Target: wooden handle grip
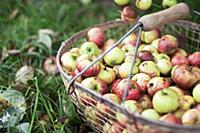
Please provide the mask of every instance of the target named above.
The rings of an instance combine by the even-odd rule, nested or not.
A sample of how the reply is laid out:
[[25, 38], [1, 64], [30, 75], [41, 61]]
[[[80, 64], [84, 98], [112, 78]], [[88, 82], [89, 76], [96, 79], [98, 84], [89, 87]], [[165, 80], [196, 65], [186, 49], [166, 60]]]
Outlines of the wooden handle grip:
[[158, 28], [163, 25], [166, 24], [177, 21], [178, 20], [182, 19], [186, 17], [190, 14], [190, 10], [187, 4], [183, 3], [180, 3], [174, 6], [169, 8], [162, 11], [157, 12], [152, 14], [146, 15], [140, 18], [138, 21], [142, 23], [144, 27], [143, 27], [145, 31], [149, 30], [152, 30], [156, 28]]

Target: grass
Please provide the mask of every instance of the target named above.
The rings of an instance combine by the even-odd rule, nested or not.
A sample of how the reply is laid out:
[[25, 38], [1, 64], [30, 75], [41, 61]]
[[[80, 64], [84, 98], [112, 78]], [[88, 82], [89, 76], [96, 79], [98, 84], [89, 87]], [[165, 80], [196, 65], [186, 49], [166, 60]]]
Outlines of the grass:
[[[79, 0], [2, 0], [0, 4], [0, 54], [0, 89], [15, 89], [21, 91], [25, 97], [27, 104], [26, 114], [20, 122], [21, 123], [29, 122], [30, 126], [27, 132], [42, 133], [60, 133], [81, 132], [84, 126], [76, 113], [74, 105], [71, 103], [70, 99], [66, 94], [63, 83], [59, 74], [55, 75], [50, 75], [45, 72], [43, 68], [43, 63], [46, 58], [50, 56], [55, 56], [59, 47], [61, 42], [65, 40], [75, 33], [90, 26], [106, 21], [115, 19], [120, 17], [117, 6], [113, 5], [112, 3], [108, 6], [102, 2], [96, 0], [87, 6], [82, 5]], [[24, 65], [28, 65], [34, 67], [34, 78], [29, 81], [27, 85], [21, 84], [16, 85], [15, 78], [16, 71]], [[49, 29], [55, 32], [56, 36], [50, 36], [52, 41], [52, 47], [48, 48], [43, 44], [38, 41], [38, 31], [41, 29]], [[146, 12], [137, 12], [140, 14], [144, 14], [156, 11], [161, 9], [159, 3], [155, 1], [153, 8]], [[194, 9], [198, 9], [199, 2], [194, 2], [187, 0], [187, 1]], [[200, 19], [196, 16], [192, 15], [189, 19], [195, 22], [199, 22]], [[12, 132], [11, 128], [0, 129], [1, 132]], [[14, 49], [18, 51], [18, 54], [8, 53], [10, 49]], [[30, 48], [34, 48], [35, 50], [30, 52]]]

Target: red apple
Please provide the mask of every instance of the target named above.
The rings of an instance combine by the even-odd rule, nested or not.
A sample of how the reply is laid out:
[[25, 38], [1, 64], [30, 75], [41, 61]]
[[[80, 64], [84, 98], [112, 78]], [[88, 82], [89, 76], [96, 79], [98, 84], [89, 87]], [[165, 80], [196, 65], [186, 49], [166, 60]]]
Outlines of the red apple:
[[[72, 77], [74, 77], [79, 73], [78, 69], [75, 69], [75, 70], [71, 72]], [[83, 79], [82, 75], [81, 77], [80, 75], [76, 80], [77, 82], [81, 82]]]
[[151, 97], [152, 96], [158, 91], [162, 89], [167, 88], [171, 85], [171, 80], [169, 78], [159, 77], [155, 77], [153, 78], [149, 81], [147, 85], [148, 89], [148, 93]]
[[139, 36], [135, 35], [137, 34], [131, 33], [129, 36], [124, 39], [122, 43], [123, 45], [130, 44], [134, 46], [136, 45], [137, 37]]
[[103, 51], [105, 51], [115, 44], [116, 40], [114, 39], [108, 39], [104, 44], [103, 49], [102, 47]]
[[178, 48], [176, 50], [172, 55], [172, 57], [177, 55], [181, 55], [182, 56], [187, 57], [187, 53], [184, 49]]
[[189, 63], [193, 66], [199, 67], [200, 69], [200, 52], [198, 51], [196, 52], [195, 52], [192, 54], [188, 56]]
[[144, 73], [137, 73], [139, 74], [135, 74], [132, 79], [133, 80], [135, 80], [138, 84], [143, 92], [146, 92], [147, 88], [147, 85], [149, 81], [151, 78], [150, 76]]
[[162, 36], [159, 42], [158, 47], [158, 51], [162, 53], [164, 53], [171, 54], [175, 52], [178, 47], [178, 42], [176, 38], [177, 37], [175, 37], [171, 35], [165, 35], [163, 36]]
[[187, 65], [189, 64], [189, 63], [186, 57], [181, 55], [176, 55], [172, 57], [171, 62], [173, 66], [178, 65], [185, 65], [183, 64]]
[[126, 6], [124, 7], [123, 8], [123, 9], [121, 13], [121, 17], [123, 21], [128, 22], [134, 22], [135, 21], [137, 16], [136, 13], [136, 12], [132, 6]]
[[153, 56], [151, 52], [146, 50], [143, 50], [139, 52], [139, 55], [138, 55], [141, 61], [153, 61]]
[[58, 73], [58, 69], [56, 63], [56, 58], [53, 56], [51, 56], [47, 58], [44, 62], [44, 63], [43, 67], [45, 71], [49, 74], [50, 74], [54, 75]]
[[[91, 62], [97, 58], [95, 56], [91, 56], [87, 54], [85, 55], [83, 55], [78, 58], [77, 61], [76, 67], [80, 72], [90, 64], [93, 63]], [[98, 74], [101, 69], [101, 64], [98, 62], [95, 64], [87, 70], [84, 72], [82, 76], [86, 77], [95, 76]]]
[[[126, 98], [126, 100], [138, 100], [140, 96], [140, 88], [136, 81], [132, 80], [130, 80], [130, 84], [128, 88], [128, 94]], [[117, 83], [116, 83], [113, 85], [112, 86], [111, 90], [112, 92], [120, 97], [120, 99], [122, 99], [124, 94], [124, 89], [125, 89], [127, 85], [127, 81], [128, 81], [127, 79], [123, 79], [121, 80]]]
[[174, 115], [170, 113], [166, 114], [161, 117], [160, 118], [159, 120], [172, 124], [176, 124], [181, 125], [181, 120], [177, 117]]
[[95, 43], [100, 47], [102, 47], [104, 43], [105, 39], [105, 35], [102, 29], [98, 27], [93, 27], [95, 28], [91, 28], [87, 33], [88, 40]]
[[197, 67], [185, 65], [181, 65], [181, 66], [178, 65], [174, 67], [171, 72], [172, 78], [172, 79], [176, 84], [179, 87], [183, 89], [188, 89], [194, 86], [197, 82], [198, 81], [200, 80], [200, 69]]

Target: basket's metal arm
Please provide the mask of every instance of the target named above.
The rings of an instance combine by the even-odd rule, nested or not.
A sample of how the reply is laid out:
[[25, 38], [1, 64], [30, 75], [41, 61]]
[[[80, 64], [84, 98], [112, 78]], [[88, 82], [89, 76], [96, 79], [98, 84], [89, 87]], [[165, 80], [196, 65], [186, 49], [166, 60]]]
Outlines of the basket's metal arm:
[[93, 65], [96, 63], [108, 53], [114, 48], [118, 45], [128, 36], [136, 29], [139, 27], [142, 27], [143, 25], [143, 24], [139, 22], [137, 23], [124, 35], [111, 47], [108, 49], [94, 60], [93, 62], [86, 67], [84, 69], [71, 79], [68, 85], [68, 94], [72, 94], [73, 93], [75, 88], [74, 89], [73, 85], [76, 79], [80, 76], [86, 71]]
[[134, 67], [137, 54], [138, 49], [140, 44], [142, 31], [143, 30], [143, 26], [140, 26], [139, 29], [138, 37], [136, 41], [136, 45], [135, 50], [132, 57], [132, 63], [130, 72], [128, 76], [126, 88], [125, 87], [122, 99], [122, 105], [123, 103], [126, 99], [126, 98], [128, 95], [128, 90], [130, 85], [130, 81], [132, 77], [132, 72]]

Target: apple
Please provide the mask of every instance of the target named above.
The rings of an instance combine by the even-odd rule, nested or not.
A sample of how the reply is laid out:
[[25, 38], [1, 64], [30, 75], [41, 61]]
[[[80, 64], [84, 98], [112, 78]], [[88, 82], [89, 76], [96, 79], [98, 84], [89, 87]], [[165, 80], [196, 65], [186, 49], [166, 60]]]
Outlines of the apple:
[[[128, 94], [126, 98], [126, 100], [138, 100], [140, 96], [140, 88], [136, 81], [130, 80], [130, 83], [128, 89]], [[122, 99], [124, 94], [124, 89], [126, 89], [127, 85], [127, 83], [128, 79], [122, 79], [122, 80], [114, 82], [111, 88], [111, 91]]]
[[157, 65], [152, 61], [146, 61], [142, 62], [139, 66], [139, 69], [140, 73], [144, 73], [149, 75], [151, 77], [159, 77], [160, 75], [160, 71]]
[[43, 67], [45, 71], [49, 74], [54, 75], [58, 73], [58, 68], [56, 64], [56, 57], [52, 56], [48, 57], [44, 62]]
[[135, 3], [136, 7], [141, 10], [146, 10], [150, 8], [152, 4], [152, 0], [136, 0]]
[[171, 62], [173, 66], [178, 65], [185, 65], [183, 64], [188, 65], [189, 63], [189, 62], [185, 56], [177, 55], [176, 55], [172, 57]]
[[120, 6], [124, 6], [128, 4], [129, 4], [130, 1], [128, 0], [114, 0], [115, 3]]
[[123, 46], [124, 45], [129, 44], [135, 46], [136, 44], [137, 38], [138, 36], [136, 34], [132, 33], [122, 41]]
[[200, 103], [200, 83], [196, 85], [193, 89], [192, 94], [195, 101], [195, 102]]
[[198, 102], [197, 105], [194, 107], [200, 111], [200, 104]]
[[194, 86], [197, 82], [198, 81], [200, 80], [200, 69], [197, 67], [185, 65], [180, 65], [182, 66], [176, 65], [178, 66], [173, 67], [172, 72], [171, 70], [172, 79], [176, 84], [179, 87], [183, 89], [188, 89]]
[[178, 109], [173, 113], [177, 118], [181, 119], [183, 115], [183, 114], [188, 110]]
[[159, 77], [155, 77], [153, 78], [148, 82], [147, 86], [148, 90], [148, 94], [151, 96], [152, 96], [158, 91], [162, 89], [167, 88], [171, 85], [171, 80], [169, 78]]
[[175, 91], [176, 91], [179, 96], [180, 97], [184, 95], [184, 91], [176, 86], [171, 86], [167, 88], [174, 90]]
[[188, 95], [184, 95], [180, 97], [180, 104], [179, 108], [184, 110], [188, 110], [189, 109], [195, 104], [195, 102], [192, 96]]
[[200, 69], [200, 52], [198, 51], [196, 52], [195, 52], [192, 54], [188, 56], [188, 60], [191, 65], [194, 66], [199, 67]]
[[[78, 58], [77, 61], [76, 67], [80, 73], [83, 69], [84, 69], [89, 65], [93, 62], [92, 61], [96, 59], [96, 58], [95, 56], [91, 56], [87, 54], [85, 55], [83, 55]], [[81, 75], [84, 77], [96, 76], [100, 71], [101, 69], [101, 64], [98, 62], [92, 66]]]
[[104, 60], [106, 64], [113, 67], [114, 66], [120, 64], [124, 61], [125, 55], [125, 54], [120, 48], [116, 47], [109, 52], [109, 53], [104, 56]]
[[180, 119], [174, 115], [170, 113], [166, 114], [161, 117], [160, 118], [159, 120], [172, 124], [176, 124], [181, 125], [181, 119]]
[[171, 35], [163, 35], [160, 40], [158, 46], [158, 51], [162, 53], [171, 54], [175, 52], [178, 47], [178, 42], [176, 38], [177, 37], [175, 37]]
[[172, 63], [170, 61], [165, 59], [160, 59], [162, 60], [158, 60], [157, 63], [156, 63], [160, 71], [163, 75], [168, 75], [170, 72], [172, 68]]
[[151, 46], [152, 46], [157, 49], [158, 49], [158, 44], [160, 40], [160, 38], [158, 38], [156, 39], [151, 42]]
[[197, 109], [193, 109], [195, 108], [191, 109], [185, 112], [182, 117], [182, 124], [185, 125], [195, 125], [195, 124], [199, 125], [200, 123], [200, 111]]
[[128, 22], [134, 22], [135, 21], [137, 16], [136, 13], [136, 12], [132, 6], [128, 5], [128, 6], [123, 7], [121, 14], [121, 17], [123, 21]]
[[115, 44], [116, 42], [116, 40], [114, 39], [108, 39], [104, 44], [102, 49], [104, 50], [102, 51], [105, 51]]
[[153, 97], [152, 104], [153, 102], [153, 107], [157, 112], [162, 113], [168, 113], [176, 110], [179, 106], [179, 97], [176, 91], [175, 91], [171, 89], [165, 88], [167, 89], [164, 89], [157, 91]]
[[154, 40], [160, 37], [160, 31], [157, 29], [153, 29], [155, 30], [147, 31], [143, 31], [142, 33], [141, 40], [146, 43], [148, 44], [152, 42]]
[[141, 113], [141, 117], [142, 116], [148, 119], [155, 120], [159, 120], [160, 116], [160, 114], [154, 109], [146, 109]]
[[108, 133], [122, 133], [124, 127], [121, 126], [119, 122], [114, 122], [111, 127]]
[[170, 57], [166, 54], [162, 53], [158, 54], [155, 54], [154, 57], [155, 62], [159, 62], [157, 61], [164, 59], [170, 61]]
[[165, 8], [171, 7], [177, 4], [177, 0], [162, 0], [162, 6]]
[[95, 91], [103, 95], [104, 94], [108, 92], [108, 88], [105, 82], [101, 81], [103, 80], [96, 79], [96, 77], [88, 77], [90, 78], [85, 78], [81, 83], [83, 86], [87, 88]]
[[71, 74], [71, 72], [75, 70], [76, 68], [76, 62], [77, 56], [73, 56], [70, 52], [65, 52], [61, 57], [61, 63], [63, 67], [63, 69], [64, 69], [66, 73]]
[[135, 80], [137, 82], [141, 89], [141, 91], [146, 92], [147, 89], [147, 85], [149, 81], [151, 78], [150, 76], [144, 73], [138, 73], [134, 75], [132, 79], [133, 80]]
[[[78, 69], [75, 69], [75, 70], [71, 72], [72, 77], [74, 77], [79, 73]], [[80, 83], [83, 79], [83, 78], [84, 77], [80, 76], [75, 80]]]
[[82, 55], [87, 54], [96, 56], [96, 57], [100, 54], [98, 46], [93, 42], [85, 42], [81, 45], [80, 50], [80, 54]]
[[135, 50], [135, 46], [134, 46], [130, 44], [125, 44], [124, 47], [123, 45], [121, 49], [125, 52], [125, 55], [130, 55], [128, 54], [132, 55], [133, 55], [133, 54]]
[[[132, 62], [125, 62], [123, 63], [119, 66], [118, 71], [120, 78], [127, 78], [131, 71]], [[138, 73], [139, 69], [138, 71], [138, 66], [136, 65], [134, 65], [132, 72], [132, 74], [134, 74]]]
[[143, 51], [140, 51], [138, 55], [141, 61], [153, 61], [153, 56], [151, 52], [146, 50], [141, 50]]
[[[138, 108], [141, 108], [141, 110], [148, 109], [148, 108], [152, 108], [153, 106], [152, 105], [152, 101], [150, 96], [146, 94], [144, 94], [139, 98], [138, 103]], [[140, 110], [139, 112], [141, 112]]]
[[177, 49], [172, 55], [172, 57], [177, 55], [181, 55], [182, 56], [187, 57], [188, 54], [187, 53], [184, 49], [178, 48]]
[[114, 70], [112, 68], [106, 67], [104, 69], [100, 69], [102, 70], [98, 73], [97, 78], [103, 81], [108, 85], [112, 83], [115, 79], [116, 78], [116, 74]]
[[147, 45], [143, 46], [144, 47], [140, 50], [146, 50], [151, 52], [153, 54], [151, 55], [155, 55], [158, 54], [158, 50], [154, 47], [151, 45]]
[[105, 35], [102, 29], [98, 27], [94, 27], [90, 29], [87, 33], [88, 40], [91, 42], [94, 42], [98, 47], [102, 47], [104, 43], [105, 39]]
[[[130, 54], [126, 54], [124, 61], [125, 62], [132, 62], [133, 55], [129, 53]], [[136, 57], [135, 61], [135, 65], [138, 66], [141, 62], [141, 60], [140, 59]]]

